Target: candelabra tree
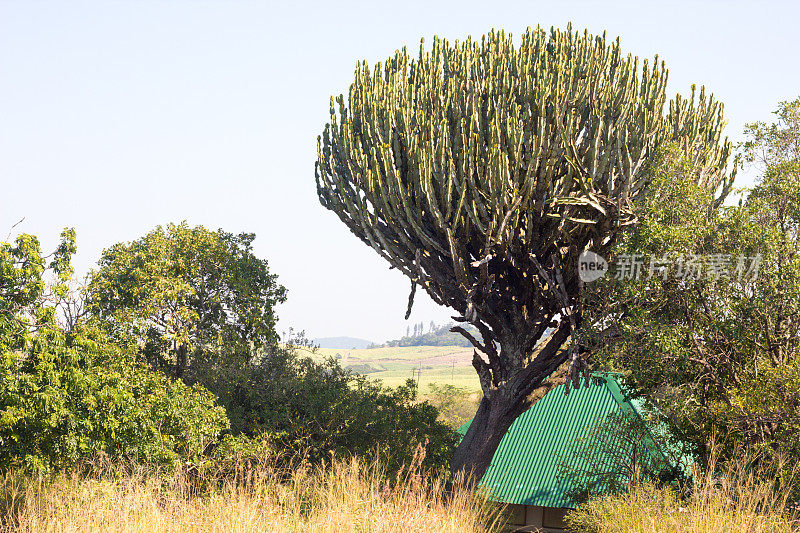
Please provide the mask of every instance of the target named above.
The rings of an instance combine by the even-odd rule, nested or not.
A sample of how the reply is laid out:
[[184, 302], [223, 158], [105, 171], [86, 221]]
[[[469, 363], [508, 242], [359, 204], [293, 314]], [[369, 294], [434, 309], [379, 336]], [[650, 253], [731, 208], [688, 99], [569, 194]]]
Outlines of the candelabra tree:
[[429, 51], [421, 44], [416, 60], [403, 48], [382, 64], [358, 63], [348, 96], [331, 98], [330, 119], [318, 141], [316, 180], [320, 203], [335, 213], [355, 235], [411, 280], [407, 317], [419, 286], [436, 302], [455, 309], [457, 322], [474, 324], [479, 336], [460, 326], [454, 327], [475, 346], [473, 361], [484, 395], [475, 417], [452, 460], [451, 469], [480, 479], [510, 424], [560, 379], [577, 388], [588, 370], [580, 349], [570, 343], [571, 333], [580, 325], [582, 316], [578, 259], [583, 250], [604, 254], [624, 227], [637, 223], [633, 203], [647, 187], [647, 166], [660, 144], [673, 141], [696, 162], [698, 184], [724, 198], [734, 177], [726, 172], [732, 145], [720, 136], [724, 125], [721, 104], [702, 90], [666, 101], [667, 70], [657, 57], [651, 62], [623, 54], [618, 41], [568, 30], [528, 29], [516, 46], [510, 34], [494, 30], [480, 39], [451, 42], [435, 37]]

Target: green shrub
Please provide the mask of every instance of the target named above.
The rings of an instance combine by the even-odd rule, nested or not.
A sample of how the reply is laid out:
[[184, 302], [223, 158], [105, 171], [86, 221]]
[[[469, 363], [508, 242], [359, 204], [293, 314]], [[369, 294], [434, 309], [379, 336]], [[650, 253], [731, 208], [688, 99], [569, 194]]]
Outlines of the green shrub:
[[479, 400], [479, 395], [464, 387], [458, 387], [451, 384], [443, 383], [442, 384], [430, 383], [429, 388], [430, 394], [426, 397], [440, 412], [440, 419], [456, 430], [471, 420], [475, 414]]
[[79, 332], [67, 335], [57, 329], [38, 335], [29, 352], [17, 353], [5, 352], [0, 361], [0, 469], [23, 467], [48, 470], [65, 468], [98, 455], [133, 458], [140, 461], [162, 463], [189, 459], [200, 454], [227, 424], [223, 408], [216, 405], [212, 394], [198, 386], [189, 387], [178, 381], [138, 365], [118, 347]]
[[[0, 470], [25, 468], [43, 471], [66, 468], [104, 454], [113, 458], [134, 458], [141, 461], [162, 463], [188, 459], [201, 453], [227, 424], [223, 409], [216, 405], [213, 395], [200, 387], [189, 387], [150, 370], [136, 361], [134, 347], [110, 341], [90, 319], [73, 320], [64, 328], [57, 323], [58, 307], [69, 299], [68, 283], [72, 273], [70, 259], [75, 250], [74, 231], [64, 230], [61, 242], [48, 265], [40, 250], [38, 239], [29, 235], [20, 235], [13, 244], [0, 242]], [[45, 275], [55, 275], [55, 283], [46, 283]]]
[[415, 448], [427, 442], [424, 467], [430, 469], [445, 469], [456, 443], [456, 432], [438, 419], [439, 411], [430, 403], [416, 401], [416, 387], [411, 380], [401, 387], [393, 389], [344, 369], [334, 360], [318, 362], [306, 357], [300, 357], [292, 346], [263, 349], [254, 359], [248, 355], [219, 357], [211, 355], [203, 364], [198, 360], [187, 374], [217, 395], [221, 404], [225, 406], [233, 434], [267, 438], [284, 456], [305, 455], [313, 464], [337, 456], [358, 456], [367, 461], [380, 460], [390, 473], [411, 462]]

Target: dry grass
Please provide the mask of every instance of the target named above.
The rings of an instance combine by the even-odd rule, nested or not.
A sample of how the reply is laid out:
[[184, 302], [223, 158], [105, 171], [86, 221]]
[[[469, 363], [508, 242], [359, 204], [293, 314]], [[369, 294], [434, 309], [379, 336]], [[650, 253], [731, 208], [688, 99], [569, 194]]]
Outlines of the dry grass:
[[154, 532], [265, 532], [482, 532], [499, 530], [495, 506], [461, 488], [448, 492], [441, 481], [424, 476], [414, 467], [388, 484], [375, 466], [365, 467], [356, 460], [336, 461], [326, 467], [312, 469], [302, 464], [288, 477], [266, 465], [238, 470], [235, 474], [220, 478], [207, 474], [199, 476], [183, 469], [167, 476], [141, 470], [121, 473], [120, 469], [107, 469], [100, 475], [61, 474], [50, 478], [36, 478], [7, 475], [2, 480], [3, 530], [26, 532], [104, 532], [117, 531]]
[[[797, 510], [790, 498], [792, 485], [797, 482], [798, 466], [774, 463], [764, 464], [755, 462], [753, 456], [747, 456], [721, 470], [716, 469], [716, 460], [712, 457], [708, 474], [695, 473], [696, 482], [685, 490], [687, 497], [683, 499], [673, 490], [644, 485], [635, 488], [626, 494], [602, 498], [590, 502], [577, 511], [568, 514], [567, 520], [575, 531], [597, 533], [665, 533], [669, 532], [714, 533], [744, 532], [753, 533], [792, 533], [800, 531], [800, 523], [797, 519]], [[789, 471], [787, 476], [768, 475], [768, 473]], [[754, 464], [763, 464], [758, 467], [747, 467]]]

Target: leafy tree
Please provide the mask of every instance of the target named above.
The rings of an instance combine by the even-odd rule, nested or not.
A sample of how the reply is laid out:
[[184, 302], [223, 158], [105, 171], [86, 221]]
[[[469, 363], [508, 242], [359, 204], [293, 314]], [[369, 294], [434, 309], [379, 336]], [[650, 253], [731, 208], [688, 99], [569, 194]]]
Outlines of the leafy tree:
[[274, 307], [285, 300], [285, 290], [269, 271], [267, 262], [254, 256], [252, 249], [253, 234], [232, 235], [221, 230], [210, 231], [201, 226], [191, 228], [185, 222], [179, 225], [169, 224], [166, 228], [158, 227], [143, 237], [130, 243], [120, 243], [104, 251], [89, 286], [89, 309], [118, 332], [133, 335], [144, 347], [144, 353], [154, 367], [168, 371], [176, 377], [183, 378], [193, 358], [203, 351], [211, 352], [221, 345], [256, 346], [277, 343]]
[[[60, 245], [48, 263], [40, 252], [38, 240], [31, 235], [20, 235], [14, 244], [0, 242], [0, 429], [0, 470], [23, 467], [41, 469], [64, 468], [102, 453], [115, 457], [131, 457], [146, 461], [170, 462], [195, 456], [227, 426], [224, 411], [216, 405], [212, 395], [199, 387], [188, 387], [135, 364], [132, 351], [123, 344], [112, 342], [90, 322], [80, 321], [67, 333], [56, 322], [56, 303], [66, 292], [71, 272], [70, 257], [75, 250], [74, 231], [65, 229]], [[45, 275], [55, 274], [56, 282], [48, 285]]]
[[479, 480], [510, 424], [568, 372], [573, 385], [579, 385], [580, 372], [588, 368], [569, 338], [582, 321], [578, 259], [584, 249], [606, 254], [619, 232], [637, 222], [632, 204], [648, 187], [646, 168], [657, 147], [671, 139], [698, 163], [697, 185], [711, 193], [721, 188], [720, 203], [733, 180], [725, 171], [732, 149], [726, 139], [721, 144], [722, 106], [702, 90], [688, 99], [677, 96], [664, 114], [667, 72], [663, 62], [644, 60], [622, 53], [619, 43], [568, 30], [528, 29], [517, 46], [510, 35], [494, 31], [478, 40], [453, 43], [435, 37], [430, 52], [422, 44], [416, 60], [404, 49], [373, 69], [359, 61], [347, 100], [341, 95], [331, 100], [330, 121], [319, 138], [316, 178], [320, 203], [335, 213], [355, 235], [411, 280], [408, 314], [418, 285], [437, 303], [456, 309], [459, 321], [474, 324], [483, 340], [456, 326], [476, 348], [473, 360], [484, 395], [474, 420], [452, 459], [453, 471], [469, 471]]
[[[75, 240], [75, 233], [73, 229], [65, 229], [61, 235], [61, 242], [55, 251], [48, 257], [42, 256], [38, 239], [34, 235], [20, 234], [13, 243], [0, 242], [0, 349], [7, 351], [26, 349], [31, 343], [31, 334], [43, 326], [51, 326], [55, 319], [55, 306], [51, 305], [67, 292], [68, 288], [67, 284], [72, 275], [71, 258], [76, 249]], [[49, 287], [43, 275], [48, 271], [52, 273], [56, 282]]]
[[221, 231], [211, 232], [202, 227], [191, 228], [184, 224], [158, 228], [132, 243], [116, 245], [105, 251], [89, 286], [89, 308], [116, 332], [142, 347], [150, 363], [189, 384], [209, 389], [225, 409], [234, 435], [257, 443], [265, 439], [289, 457], [304, 453], [312, 462], [329, 458], [331, 453], [374, 457], [379, 452], [387, 467], [396, 469], [410, 460], [414, 447], [428, 440], [428, 466], [440, 465], [449, 457], [455, 438], [451, 430], [436, 420], [438, 412], [427, 403], [414, 403], [414, 391], [406, 386], [393, 391], [344, 370], [334, 360], [322, 363], [298, 356], [294, 344], [281, 345], [275, 332], [274, 306], [285, 300], [285, 290], [268, 271], [267, 263], [252, 255], [252, 234], [233, 235]]
[[715, 436], [723, 454], [733, 456], [742, 444], [760, 453], [776, 452], [800, 458], [800, 367], [800, 232], [800, 100], [780, 105], [777, 124], [754, 123], [748, 127], [749, 141], [744, 146], [747, 159], [763, 164], [763, 176], [739, 205], [710, 210], [711, 198], [693, 184], [698, 170], [691, 160], [668, 153], [650, 192], [640, 207], [645, 222], [617, 249], [618, 253], [638, 254], [683, 267], [657, 271], [657, 276], [642, 275], [639, 279], [607, 279], [597, 285], [593, 298], [593, 319], [585, 321], [584, 343], [594, 343], [602, 362], [628, 370], [628, 382], [647, 400], [657, 406], [680, 437], [692, 442], [701, 458], [707, 456], [711, 439]]

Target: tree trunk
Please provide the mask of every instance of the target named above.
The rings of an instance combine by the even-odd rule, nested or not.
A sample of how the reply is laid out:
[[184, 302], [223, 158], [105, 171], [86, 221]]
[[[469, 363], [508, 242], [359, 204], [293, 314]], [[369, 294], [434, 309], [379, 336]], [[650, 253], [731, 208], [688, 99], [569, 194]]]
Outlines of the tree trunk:
[[451, 463], [451, 472], [463, 475], [469, 484], [476, 484], [481, 478], [487, 469], [500, 442], [517, 416], [507, 410], [510, 406], [498, 395], [490, 399], [484, 396], [466, 434], [454, 453]]
[[185, 343], [183, 343], [178, 346], [176, 357], [175, 374], [175, 379], [182, 379], [186, 369], [188, 362], [188, 345]]
[[[526, 365], [515, 372], [512, 378], [496, 384], [485, 379], [481, 379], [484, 396], [466, 434], [457, 448], [450, 463], [451, 471], [454, 475], [461, 475], [471, 485], [477, 484], [485, 473], [502, 439], [514, 421], [555, 386], [564, 382], [569, 372], [568, 352], [562, 348], [571, 332], [568, 324], [564, 323], [537, 347]], [[503, 351], [501, 345], [501, 353], [505, 352], [508, 359], [523, 360], [511, 347]], [[479, 359], [476, 352], [473, 363], [479, 371], [486, 363]]]

